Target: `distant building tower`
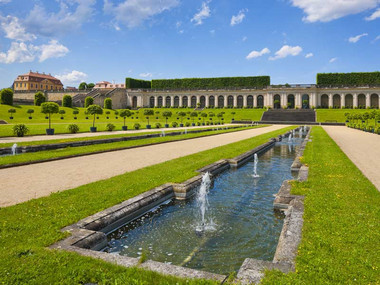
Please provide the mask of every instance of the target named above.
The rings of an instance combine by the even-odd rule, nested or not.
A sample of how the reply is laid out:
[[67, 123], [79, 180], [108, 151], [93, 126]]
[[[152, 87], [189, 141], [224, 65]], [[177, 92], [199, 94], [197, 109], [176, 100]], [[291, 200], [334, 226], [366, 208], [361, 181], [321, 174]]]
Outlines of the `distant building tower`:
[[63, 90], [63, 85], [60, 80], [54, 77], [49, 74], [34, 72], [30, 71], [29, 73], [18, 76], [16, 80], [14, 81], [13, 86], [15, 91], [42, 91]]

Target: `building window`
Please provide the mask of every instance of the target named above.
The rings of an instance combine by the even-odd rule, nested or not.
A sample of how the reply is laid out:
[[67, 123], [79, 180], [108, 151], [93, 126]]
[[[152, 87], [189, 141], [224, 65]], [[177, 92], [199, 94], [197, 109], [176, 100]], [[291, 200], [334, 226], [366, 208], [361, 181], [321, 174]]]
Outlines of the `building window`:
[[24, 87], [26, 87], [26, 83], [24, 83]]

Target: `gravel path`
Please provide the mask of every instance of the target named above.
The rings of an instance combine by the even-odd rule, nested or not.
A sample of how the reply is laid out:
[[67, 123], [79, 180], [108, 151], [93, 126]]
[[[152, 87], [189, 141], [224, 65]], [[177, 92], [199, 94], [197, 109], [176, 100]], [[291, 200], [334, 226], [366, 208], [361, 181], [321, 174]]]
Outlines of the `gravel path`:
[[0, 143], [16, 143], [36, 141], [55, 140], [60, 139], [81, 138], [101, 136], [113, 135], [128, 134], [137, 134], [153, 132], [159, 132], [163, 130], [166, 132], [171, 132], [186, 129], [189, 131], [193, 129], [212, 128], [219, 128], [229, 126], [239, 126], [239, 124], [225, 124], [222, 126], [203, 126], [187, 127], [169, 128], [153, 129], [131, 130], [126, 131], [102, 132], [97, 132], [93, 133], [89, 132], [85, 133], [69, 134], [57, 134], [52, 136], [42, 135], [31, 136], [21, 137], [0, 137]]
[[152, 165], [217, 147], [242, 140], [287, 127], [287, 125], [275, 125], [267, 127], [253, 129], [207, 137], [143, 147], [68, 159], [5, 169], [0, 169], [0, 207], [8, 206], [36, 198], [49, 195], [50, 193], [74, 188], [82, 185], [112, 177]]
[[380, 192], [380, 136], [350, 128], [343, 126], [325, 126], [323, 127], [330, 136], [350, 159], [362, 172], [375, 186]]

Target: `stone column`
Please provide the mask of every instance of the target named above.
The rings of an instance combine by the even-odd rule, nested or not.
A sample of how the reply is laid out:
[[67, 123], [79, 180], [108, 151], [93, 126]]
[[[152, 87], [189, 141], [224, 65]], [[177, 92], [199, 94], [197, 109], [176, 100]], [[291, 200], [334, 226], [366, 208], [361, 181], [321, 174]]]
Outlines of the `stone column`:
[[299, 105], [302, 105], [300, 104], [301, 96], [299, 93], [296, 93], [295, 96], [295, 108], [299, 108], [303, 107]]
[[257, 107], [257, 96], [259, 95], [252, 95], [253, 97], [253, 107]]
[[179, 96], [179, 107], [182, 107], [183, 105], [183, 96], [181, 96], [183, 95]]
[[166, 96], [162, 96], [163, 99], [162, 102], [163, 100], [162, 105], [164, 107], [166, 107]]
[[287, 97], [287, 94], [281, 94], [281, 107], [286, 106], [287, 106], [287, 99], [286, 101]]
[[343, 92], [341, 95], [341, 108], [345, 107], [345, 95]]
[[238, 106], [237, 103], [237, 99], [238, 95], [233, 95], [234, 100], [233, 105], [233, 107], [237, 107]]
[[196, 109], [198, 107], [198, 103], [200, 103], [200, 95], [196, 95]]
[[353, 105], [354, 109], [356, 107], [358, 107], [358, 96], [355, 92], [353, 95]]
[[158, 107], [158, 96], [155, 96], [154, 99], [154, 107]]
[[243, 95], [243, 107], [247, 107], [249, 105], [247, 103], [248, 95]]
[[205, 107], [209, 107], [209, 99], [210, 95], [205, 95]]
[[333, 107], [333, 95], [331, 94], [329, 94], [329, 107]]
[[227, 107], [228, 105], [228, 95], [224, 95], [224, 107]]
[[175, 106], [174, 105], [174, 96], [171, 96], [171, 107]]
[[370, 95], [368, 92], [366, 95], [366, 106], [367, 108], [370, 107]]

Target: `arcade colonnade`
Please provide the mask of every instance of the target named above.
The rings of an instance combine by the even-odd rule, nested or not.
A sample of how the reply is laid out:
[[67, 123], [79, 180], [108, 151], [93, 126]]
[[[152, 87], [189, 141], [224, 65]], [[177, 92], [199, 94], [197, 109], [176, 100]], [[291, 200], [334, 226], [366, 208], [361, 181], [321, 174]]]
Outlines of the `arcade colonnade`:
[[281, 92], [242, 94], [237, 93], [233, 94], [218, 94], [218, 92], [212, 92], [196, 94], [196, 91], [189, 94], [175, 94], [151, 92], [137, 93], [129, 92], [132, 108], [140, 107], [189, 107], [193, 108], [216, 107], [221, 108], [225, 107], [244, 108], [261, 108], [265, 107], [278, 108], [282, 107], [291, 108], [310, 108], [314, 107], [327, 108], [365, 108], [370, 107], [375, 108], [379, 108], [379, 98], [380, 90], [374, 90], [370, 92], [329, 92], [311, 93]]

